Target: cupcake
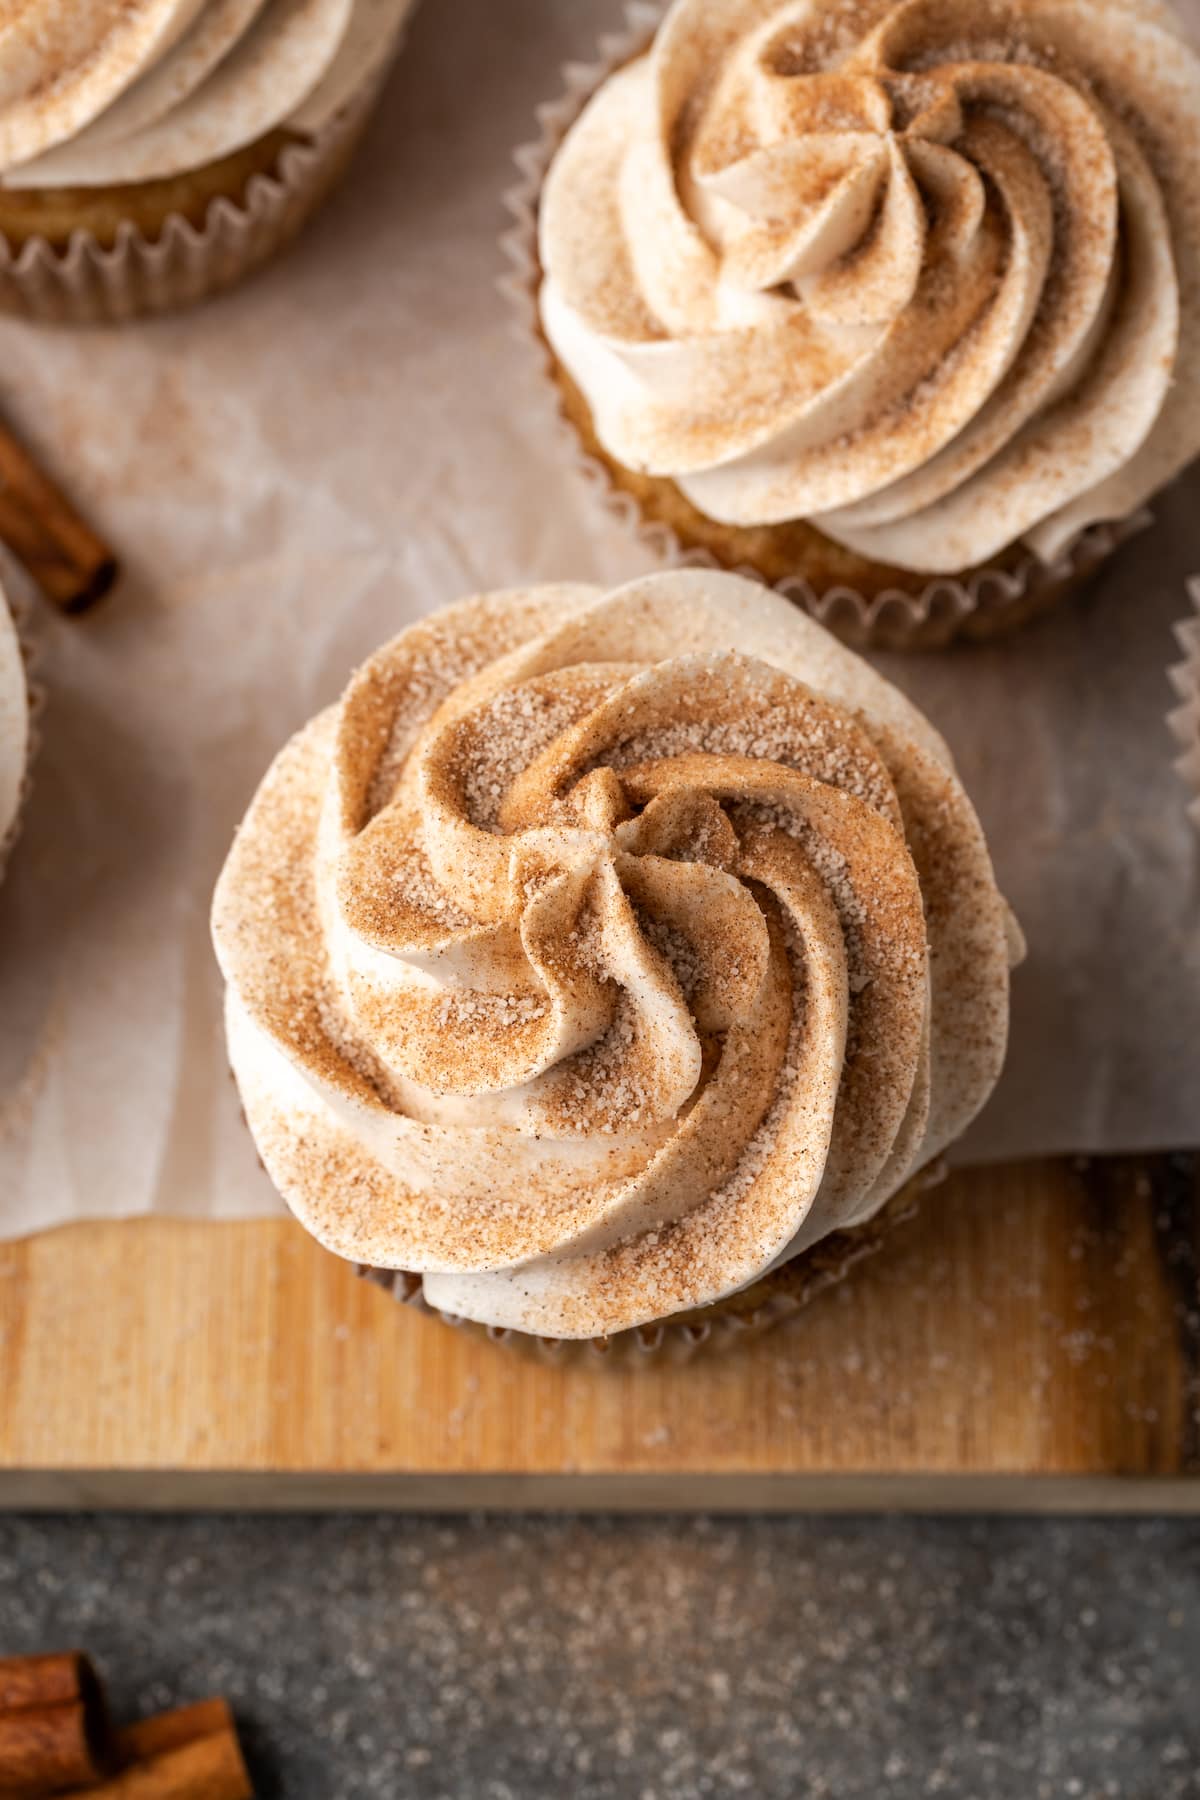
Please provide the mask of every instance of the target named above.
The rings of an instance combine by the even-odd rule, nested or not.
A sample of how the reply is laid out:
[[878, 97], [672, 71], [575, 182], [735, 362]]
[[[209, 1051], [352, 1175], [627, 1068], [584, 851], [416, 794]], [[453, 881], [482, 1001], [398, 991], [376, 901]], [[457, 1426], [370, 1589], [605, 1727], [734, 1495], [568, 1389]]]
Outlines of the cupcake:
[[341, 172], [364, 126], [413, 0], [84, 0], [79, 4], [26, 0], [16, 19], [0, 27], [0, 307], [37, 318], [87, 322], [176, 307], [228, 286], [276, 251], [300, 228]]
[[674, 0], [649, 46], [633, 38], [572, 86], [523, 169], [544, 177], [514, 242], [567, 419], [618, 501], [673, 558], [755, 572], [858, 640], [905, 646], [1007, 628], [1068, 590], [1142, 514], [1143, 505], [1200, 450], [1200, 63], [1159, 0], [810, 0]]
[[725, 572], [675, 570], [610, 591], [562, 584], [472, 598], [406, 630], [361, 667], [340, 699], [285, 746], [253, 800], [219, 881], [212, 915], [233, 1071], [262, 1162], [297, 1218], [333, 1253], [377, 1271], [445, 1317], [549, 1342], [654, 1342], [779, 1315], [903, 1212], [914, 1181], [989, 1097], [1005, 1053], [1010, 968], [1021, 945], [976, 820], [940, 735], [892, 686], [779, 595]]
[[32, 751], [31, 692], [27, 678], [24, 654], [15, 619], [2, 587], [0, 587], [0, 876], [15, 837], [27, 780], [27, 771]]

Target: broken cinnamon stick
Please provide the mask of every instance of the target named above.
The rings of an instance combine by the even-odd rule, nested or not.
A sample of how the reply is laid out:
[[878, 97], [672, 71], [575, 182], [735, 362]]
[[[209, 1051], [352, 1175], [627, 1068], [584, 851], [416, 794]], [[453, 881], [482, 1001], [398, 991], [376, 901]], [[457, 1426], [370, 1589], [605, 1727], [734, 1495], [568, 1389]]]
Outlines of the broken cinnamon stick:
[[99, 1680], [89, 1660], [78, 1652], [57, 1655], [0, 1660], [0, 1795], [25, 1792], [58, 1793], [102, 1780], [115, 1766], [110, 1730]]
[[5, 427], [0, 422], [0, 540], [16, 556], [51, 601], [70, 614], [84, 610], [110, 591], [119, 569], [113, 552], [82, 518], [70, 502]]

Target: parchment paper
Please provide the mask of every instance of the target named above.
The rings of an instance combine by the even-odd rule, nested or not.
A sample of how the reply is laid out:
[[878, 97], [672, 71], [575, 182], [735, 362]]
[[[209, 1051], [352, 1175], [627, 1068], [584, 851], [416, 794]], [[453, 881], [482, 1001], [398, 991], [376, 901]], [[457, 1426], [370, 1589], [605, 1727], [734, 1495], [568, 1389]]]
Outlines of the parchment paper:
[[[469, 591], [561, 577], [617, 583], [649, 564], [566, 465], [529, 352], [516, 343], [495, 285], [511, 148], [530, 137], [534, 105], [557, 92], [562, 61], [587, 54], [619, 9], [603, 0], [426, 0], [353, 175], [293, 253], [238, 293], [188, 316], [115, 332], [65, 334], [0, 323], [0, 405], [79, 495], [124, 553], [129, 577], [105, 609], [79, 622], [42, 616], [45, 678], [52, 692], [30, 814], [0, 897], [0, 1237], [76, 1217], [141, 1213], [260, 1214], [278, 1206], [243, 1126], [223, 1054], [219, 980], [206, 935], [210, 892], [235, 825], [268, 761], [288, 733], [339, 692], [353, 664], [408, 621]], [[1200, 1135], [1200, 840], [1188, 821], [1166, 724], [1172, 622], [1185, 612], [1184, 578], [1200, 565], [1200, 478], [1190, 476], [1159, 503], [1156, 528], [1124, 549], [1084, 600], [999, 647], [883, 662], [948, 735], [991, 837], [1000, 877], [1030, 936], [1031, 958], [1016, 978], [1014, 1040], [1003, 1086], [959, 1153], [965, 1158], [1192, 1144]]]

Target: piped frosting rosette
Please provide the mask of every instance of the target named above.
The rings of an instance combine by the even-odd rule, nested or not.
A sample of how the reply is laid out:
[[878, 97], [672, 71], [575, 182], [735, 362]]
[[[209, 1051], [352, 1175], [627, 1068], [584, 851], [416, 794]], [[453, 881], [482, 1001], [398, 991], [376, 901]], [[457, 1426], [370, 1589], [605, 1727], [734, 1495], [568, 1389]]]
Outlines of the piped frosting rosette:
[[412, 0], [61, 0], [28, 0], [0, 23], [0, 173], [9, 187], [112, 186], [168, 178], [218, 160], [282, 126], [310, 134], [325, 126], [385, 61]]
[[702, 514], [736, 528], [804, 520], [871, 563], [946, 576], [985, 564], [1019, 541], [1052, 563], [1094, 522], [1124, 520], [1200, 450], [1200, 67], [1170, 11], [1149, 0], [727, 0], [674, 0], [650, 48], [605, 79], [561, 144], [542, 189], [539, 216], [542, 324], [556, 355], [586, 398], [601, 446], [626, 468], [670, 479]]
[[267, 1170], [298, 1217], [333, 1252], [368, 1265], [420, 1273], [428, 1304], [455, 1316], [557, 1338], [599, 1337], [702, 1306], [737, 1290], [829, 1233], [867, 1218], [964, 1127], [991, 1091], [1004, 1056], [1015, 929], [997, 889], [979, 826], [941, 739], [901, 695], [786, 602], [735, 576], [675, 571], [615, 589], [544, 587], [469, 600], [407, 630], [362, 667], [340, 702], [291, 740], [267, 776], [239, 832], [216, 892], [213, 935], [227, 985], [228, 1043], [246, 1114]]

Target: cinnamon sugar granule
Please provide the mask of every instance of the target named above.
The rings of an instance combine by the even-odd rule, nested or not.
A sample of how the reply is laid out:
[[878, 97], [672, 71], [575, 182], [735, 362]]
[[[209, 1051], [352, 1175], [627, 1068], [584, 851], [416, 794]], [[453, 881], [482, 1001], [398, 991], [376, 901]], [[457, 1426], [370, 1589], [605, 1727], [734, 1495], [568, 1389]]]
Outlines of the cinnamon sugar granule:
[[801, 1054], [808, 1001], [804, 945], [791, 920], [785, 918], [781, 927], [787, 950], [791, 987], [788, 1037], [770, 1106], [760, 1124], [741, 1149], [734, 1173], [713, 1192], [712, 1203], [716, 1209], [736, 1206], [762, 1175], [768, 1160], [776, 1148], [783, 1123], [791, 1108], [794, 1087], [801, 1070]]
[[315, 1012], [326, 1042], [342, 1064], [356, 1074], [385, 1111], [403, 1114], [405, 1108], [396, 1079], [383, 1060], [374, 1051], [347, 1019], [344, 996], [329, 984], [314, 996]]
[[530, 994], [520, 995], [457, 991], [443, 995], [436, 1008], [436, 1020], [439, 1028], [469, 1033], [473, 1030], [486, 1030], [498, 1033], [540, 1020], [546, 1016], [549, 1006], [544, 998]]
[[343, 712], [341, 752], [348, 778], [365, 791], [365, 807], [359, 825], [369, 822], [391, 799], [420, 731], [446, 695], [490, 660], [484, 644], [439, 642], [435, 637], [426, 650], [392, 666], [375, 658], [358, 674]]
[[612, 684], [607, 680], [570, 679], [570, 672], [502, 691], [459, 727], [454, 766], [463, 790], [466, 812], [473, 825], [495, 831], [501, 805], [515, 778], [550, 744], [589, 710]]
[[609, 979], [603, 943], [602, 921], [594, 905], [586, 902], [577, 912], [575, 922], [565, 940], [571, 960], [577, 968], [601, 979]]
[[845, 857], [832, 846], [824, 842], [808, 823], [787, 807], [756, 802], [742, 802], [730, 811], [736, 826], [741, 830], [757, 828], [781, 831], [801, 845], [806, 859], [816, 871], [833, 899], [844, 936], [850, 991], [852, 995], [862, 992], [869, 980], [863, 946], [863, 932], [867, 919], [865, 907], [850, 877]]
[[647, 1044], [632, 1004], [621, 999], [609, 1030], [594, 1044], [559, 1063], [553, 1094], [545, 1108], [547, 1123], [566, 1136], [596, 1130], [607, 1134], [631, 1129], [645, 1122], [650, 1089], [647, 1079]]
[[352, 822], [358, 830], [389, 803], [420, 734], [444, 700], [466, 681], [493, 662], [504, 649], [485, 609], [484, 620], [472, 624], [434, 616], [370, 659], [356, 674], [342, 702], [338, 759], [347, 790], [362, 796], [362, 806]]
[[424, 916], [446, 931], [465, 931], [474, 923], [438, 880], [422, 846], [415, 843], [406, 847], [406, 855], [389, 859], [385, 868], [377, 871], [360, 859], [356, 867], [356, 901], [360, 911], [357, 916], [365, 922], [374, 917], [382, 929], [395, 918], [398, 907]]
[[690, 1001], [694, 998], [706, 973], [704, 965], [693, 942], [683, 931], [666, 919], [654, 917], [641, 908], [636, 908], [636, 915], [641, 934], [667, 964], [685, 999]]

